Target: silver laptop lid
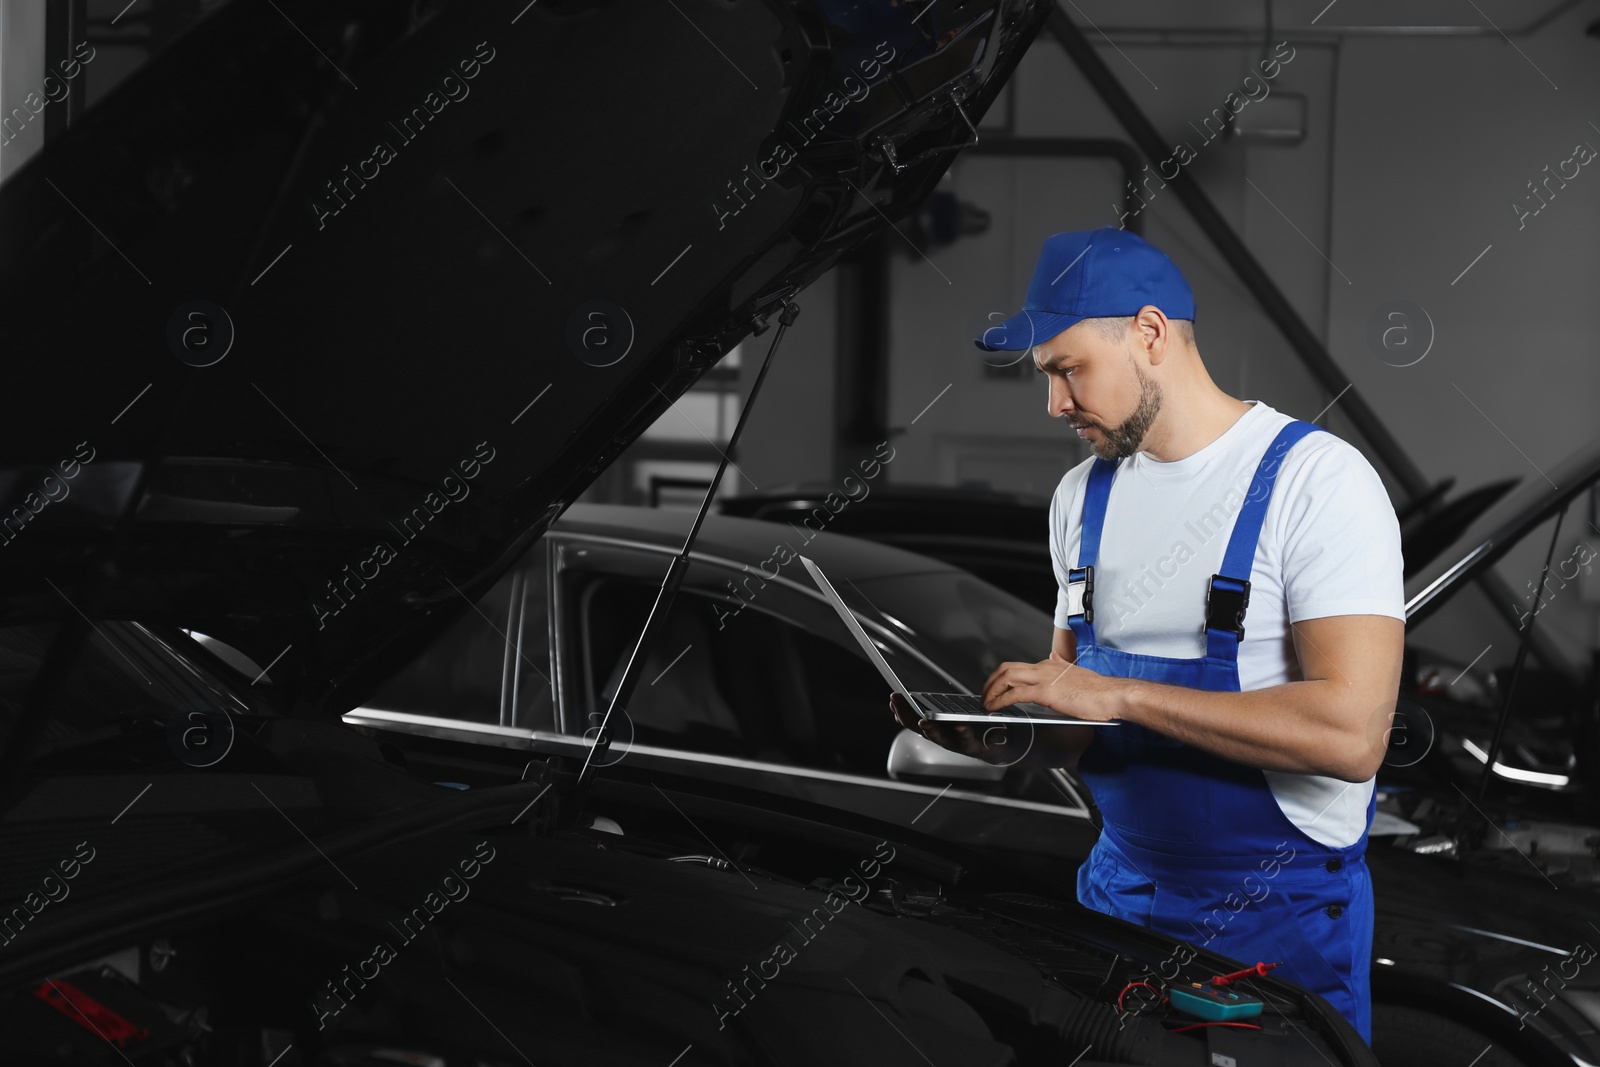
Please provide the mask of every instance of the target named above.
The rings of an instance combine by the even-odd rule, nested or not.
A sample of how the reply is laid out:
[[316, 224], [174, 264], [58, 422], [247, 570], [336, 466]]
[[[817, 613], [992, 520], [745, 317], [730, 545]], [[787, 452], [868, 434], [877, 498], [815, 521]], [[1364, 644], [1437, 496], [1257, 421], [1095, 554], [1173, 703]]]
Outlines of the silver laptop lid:
[[902, 694], [919, 716], [927, 717], [911, 696], [908, 688], [897, 676], [869, 635], [817, 564], [808, 558], [800, 555], [801, 561], [817, 585], [880, 674], [893, 690]]

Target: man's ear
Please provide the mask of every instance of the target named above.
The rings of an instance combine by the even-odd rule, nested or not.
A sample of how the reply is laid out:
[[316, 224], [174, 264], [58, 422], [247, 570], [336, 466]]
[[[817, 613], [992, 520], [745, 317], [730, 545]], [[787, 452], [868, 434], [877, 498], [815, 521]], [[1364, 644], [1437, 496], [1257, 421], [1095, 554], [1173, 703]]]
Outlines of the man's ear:
[[1148, 305], [1137, 314], [1135, 324], [1148, 355], [1149, 362], [1152, 366], [1160, 364], [1164, 358], [1166, 349], [1172, 340], [1172, 333], [1170, 322], [1152, 305]]

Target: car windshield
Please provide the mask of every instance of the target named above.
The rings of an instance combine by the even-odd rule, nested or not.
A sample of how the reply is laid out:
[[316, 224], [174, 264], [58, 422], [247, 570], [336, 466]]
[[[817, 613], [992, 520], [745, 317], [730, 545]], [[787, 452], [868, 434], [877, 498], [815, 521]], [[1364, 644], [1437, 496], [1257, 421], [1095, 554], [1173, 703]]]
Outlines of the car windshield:
[[851, 583], [873, 610], [920, 652], [934, 660], [977, 693], [995, 668], [1005, 661], [1037, 662], [1049, 657], [1054, 627], [1049, 614], [970, 574], [953, 570], [867, 579]]
[[[128, 727], [137, 722], [159, 723], [171, 730], [179, 745], [205, 746], [207, 725], [225, 714], [248, 710], [229, 689], [190, 660], [178, 656], [151, 632], [133, 622], [98, 621], [74, 659], [64, 680], [44, 713], [36, 708], [30, 714], [42, 717], [30, 745], [35, 764], [45, 763], [63, 751], [103, 745], [113, 757]], [[0, 716], [8, 739], [16, 740], [34, 688], [59, 629], [56, 624], [37, 623], [0, 627]], [[197, 762], [192, 752], [187, 762]]]

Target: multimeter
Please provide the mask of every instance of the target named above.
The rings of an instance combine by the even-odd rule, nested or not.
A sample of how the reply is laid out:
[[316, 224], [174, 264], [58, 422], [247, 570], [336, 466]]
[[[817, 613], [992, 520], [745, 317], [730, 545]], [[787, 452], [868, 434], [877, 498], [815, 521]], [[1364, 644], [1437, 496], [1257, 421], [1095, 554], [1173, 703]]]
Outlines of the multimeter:
[[1263, 1001], [1248, 992], [1238, 992], [1204, 983], [1195, 982], [1187, 986], [1172, 986], [1168, 992], [1171, 1006], [1175, 1009], [1202, 1019], [1214, 1021], [1225, 1021], [1258, 1016], [1263, 1012]]

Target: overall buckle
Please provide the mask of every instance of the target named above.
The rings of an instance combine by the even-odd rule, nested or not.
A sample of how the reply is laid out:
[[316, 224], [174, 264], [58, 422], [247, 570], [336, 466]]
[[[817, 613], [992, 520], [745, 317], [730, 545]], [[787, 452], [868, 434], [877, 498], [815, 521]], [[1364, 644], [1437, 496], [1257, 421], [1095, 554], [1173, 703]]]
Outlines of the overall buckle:
[[1093, 565], [1069, 569], [1069, 580], [1067, 588], [1069, 616], [1083, 615], [1086, 623], [1093, 623], [1092, 597], [1093, 593]]
[[1237, 579], [1224, 576], [1219, 573], [1212, 575], [1207, 584], [1205, 621], [1202, 627], [1202, 632], [1214, 629], [1232, 631], [1241, 641], [1244, 635], [1243, 621], [1249, 597], [1250, 581], [1246, 579]]

